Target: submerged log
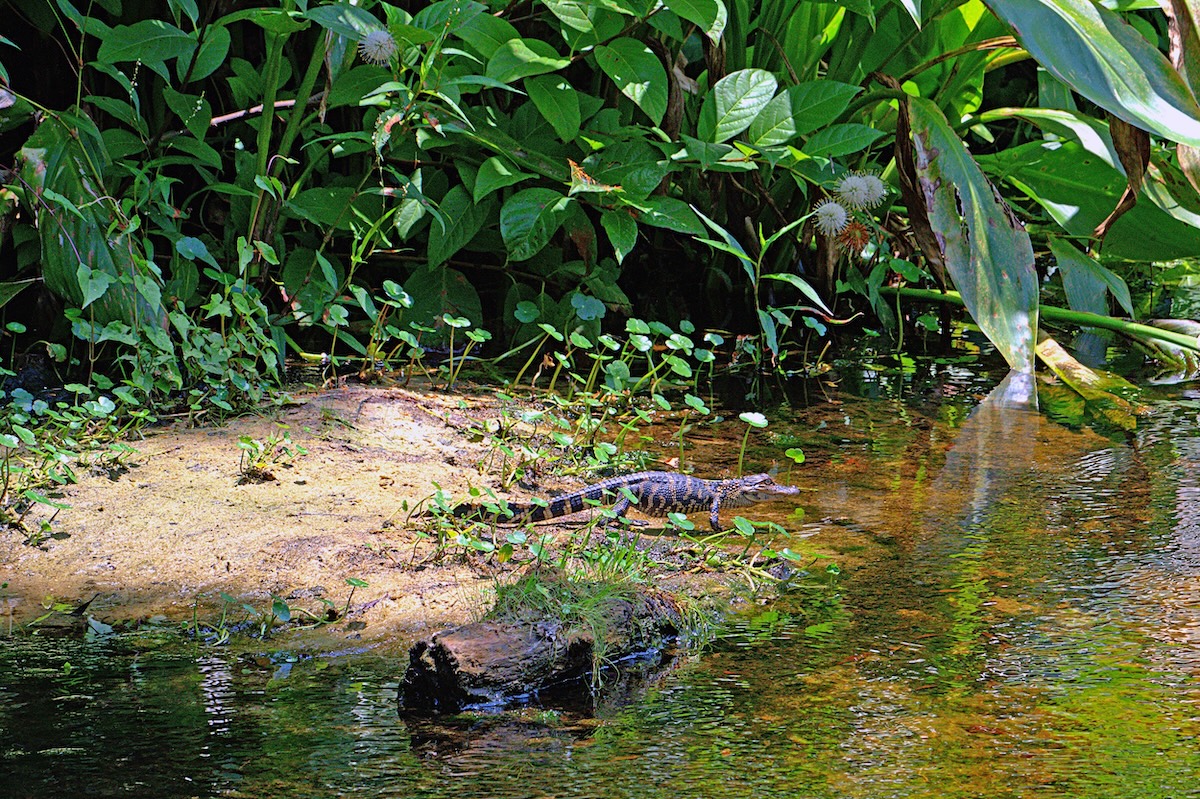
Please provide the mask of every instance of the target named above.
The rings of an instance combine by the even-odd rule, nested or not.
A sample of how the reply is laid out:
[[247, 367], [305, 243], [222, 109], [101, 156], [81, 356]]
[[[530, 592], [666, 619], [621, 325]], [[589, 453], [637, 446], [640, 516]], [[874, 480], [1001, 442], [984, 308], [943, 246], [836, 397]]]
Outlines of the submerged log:
[[409, 651], [410, 663], [399, 692], [401, 708], [408, 711], [454, 713], [470, 706], [495, 706], [520, 701], [549, 692], [575, 691], [587, 695], [597, 663], [609, 664], [636, 657], [661, 657], [665, 647], [675, 640], [681, 630], [681, 615], [675, 602], [665, 594], [641, 594], [607, 601], [590, 625], [553, 620], [519, 621], [487, 620], [448, 630], [414, 644]]

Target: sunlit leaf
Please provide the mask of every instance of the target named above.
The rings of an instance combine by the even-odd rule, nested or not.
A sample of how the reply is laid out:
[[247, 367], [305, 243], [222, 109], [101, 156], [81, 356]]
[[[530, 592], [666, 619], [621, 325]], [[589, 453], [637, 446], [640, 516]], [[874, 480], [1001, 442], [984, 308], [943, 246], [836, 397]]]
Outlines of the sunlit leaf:
[[744, 69], [727, 75], [719, 80], [704, 97], [697, 126], [697, 136], [703, 140], [716, 143], [725, 142], [747, 129], [774, 96], [778, 81], [771, 73], [761, 69]]
[[523, 180], [537, 178], [534, 174], [521, 171], [511, 166], [509, 162], [499, 156], [491, 156], [481, 165], [476, 175], [473, 191], [473, 198], [477, 203], [489, 194], [501, 188], [519, 183]]
[[795, 136], [808, 133], [830, 123], [844, 111], [853, 97], [861, 91], [860, 87], [829, 80], [818, 80], [791, 86], [774, 97], [768, 102], [750, 124], [746, 138], [753, 146], [764, 147], [785, 143]]
[[948, 270], [973, 318], [1015, 371], [1032, 373], [1034, 366], [1034, 339], [1038, 317], [1038, 284], [1031, 243], [1023, 226], [980, 169], [933, 102], [914, 98], [909, 104], [920, 188]]
[[1170, 140], [1200, 146], [1200, 107], [1186, 84], [1162, 53], [1114, 12], [1090, 0], [984, 0], [990, 9], [1013, 29], [1019, 42], [1040, 64], [1075, 91], [1121, 119]]
[[1088, 368], [1071, 357], [1053, 338], [1045, 337], [1037, 344], [1037, 355], [1061, 380], [1084, 399], [1088, 411], [1123, 429], [1132, 430], [1137, 427], [1137, 417], [1146, 413], [1149, 409], [1139, 401], [1140, 389], [1117, 375]]
[[621, 37], [605, 45], [598, 45], [595, 49], [595, 55], [598, 65], [624, 95], [641, 108], [655, 125], [661, 124], [667, 107], [667, 75], [662, 63], [648, 45], [628, 37]]
[[[1113, 207], [1126, 185], [1125, 175], [1073, 142], [1035, 142], [1008, 148], [994, 155], [980, 156], [979, 163], [992, 174], [1008, 182], [1040, 205], [1064, 230], [1075, 236], [1087, 238]], [[1200, 255], [1200, 237], [1196, 228], [1174, 218], [1151, 202], [1139, 202], [1107, 233], [1103, 249], [1104, 256], [1144, 261], [1169, 260]]]
[[556, 50], [547, 42], [536, 39], [511, 39], [501, 44], [495, 51], [489, 60], [486, 69], [486, 77], [506, 83], [511, 83], [521, 78], [557, 71], [569, 65], [570, 60], [559, 56]]

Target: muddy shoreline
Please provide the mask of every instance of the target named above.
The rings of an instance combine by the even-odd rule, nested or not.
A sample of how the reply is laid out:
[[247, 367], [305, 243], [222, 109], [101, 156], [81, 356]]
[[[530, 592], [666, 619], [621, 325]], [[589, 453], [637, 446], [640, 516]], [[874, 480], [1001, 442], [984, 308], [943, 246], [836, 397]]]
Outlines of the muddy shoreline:
[[[494, 477], [478, 468], [491, 451], [465, 433], [472, 424], [498, 416], [495, 393], [450, 395], [396, 388], [352, 386], [302, 396], [269, 418], [240, 418], [218, 428], [165, 427], [146, 431], [122, 471], [80, 475], [78, 483], [65, 487], [59, 500], [71, 505], [52, 521], [54, 536], [37, 547], [23, 545], [16, 531], [0, 532], [0, 581], [9, 583], [0, 595], [3, 623], [24, 624], [42, 616], [53, 603], [74, 606], [90, 601], [86, 614], [108, 625], [164, 616], [170, 622], [215, 620], [226, 603], [221, 593], [263, 610], [278, 596], [294, 608], [319, 615], [331, 605], [341, 610], [349, 599], [352, 612], [336, 623], [288, 633], [319, 649], [337, 648], [350, 638], [362, 646], [402, 649], [426, 632], [476, 620], [491, 606], [497, 581], [510, 578], [522, 565], [487, 563], [477, 557], [460, 558], [450, 553], [431, 564], [432, 545], [405, 522], [409, 509], [433, 492], [435, 483], [458, 496], [470, 486], [501, 489]], [[240, 470], [239, 436], [263, 441], [284, 433], [307, 453], [269, 470], [274, 479], [247, 481]], [[725, 592], [720, 577], [685, 575], [665, 578], [683, 591]], [[568, 537], [571, 527], [548, 526]], [[350, 579], [368, 583], [351, 592]]]

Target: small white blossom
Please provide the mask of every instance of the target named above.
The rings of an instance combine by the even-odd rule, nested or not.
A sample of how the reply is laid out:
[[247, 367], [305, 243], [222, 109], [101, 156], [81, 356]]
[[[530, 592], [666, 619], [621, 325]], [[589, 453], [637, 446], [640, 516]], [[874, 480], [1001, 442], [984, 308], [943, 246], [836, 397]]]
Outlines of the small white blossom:
[[389, 32], [383, 29], [379, 29], [366, 34], [359, 43], [359, 54], [362, 59], [367, 62], [380, 65], [386, 64], [398, 53], [398, 46], [395, 40]]
[[817, 205], [813, 213], [814, 217], [814, 224], [821, 233], [827, 236], [833, 236], [846, 227], [849, 219], [849, 215], [846, 209], [836, 201], [831, 199], [826, 199]]
[[872, 208], [878, 205], [886, 195], [887, 187], [879, 177], [870, 173], [850, 173], [843, 177], [837, 186], [837, 193], [840, 199], [853, 209], [859, 209]]

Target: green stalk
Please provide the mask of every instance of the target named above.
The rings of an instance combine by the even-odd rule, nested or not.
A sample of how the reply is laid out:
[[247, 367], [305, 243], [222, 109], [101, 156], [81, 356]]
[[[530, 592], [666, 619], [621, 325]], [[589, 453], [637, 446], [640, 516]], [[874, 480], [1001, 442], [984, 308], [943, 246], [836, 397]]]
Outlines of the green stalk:
[[[1054, 306], [1039, 305], [1039, 313], [1044, 319], [1087, 327], [1106, 329], [1137, 339], [1143, 338], [1156, 339], [1195, 353], [1200, 353], [1200, 341], [1195, 337], [1127, 320], [1092, 313], [1059, 308]], [[900, 288], [881, 287], [879, 292], [919, 300], [945, 302], [965, 307], [960, 294], [953, 291], [942, 291], [904, 287]]]

